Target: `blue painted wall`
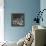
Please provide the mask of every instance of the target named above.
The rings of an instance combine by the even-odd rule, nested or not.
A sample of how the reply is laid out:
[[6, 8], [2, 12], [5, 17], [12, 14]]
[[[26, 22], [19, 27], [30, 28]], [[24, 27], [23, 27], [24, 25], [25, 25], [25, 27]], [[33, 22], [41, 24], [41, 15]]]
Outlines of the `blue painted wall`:
[[[34, 24], [33, 19], [35, 17], [36, 17], [35, 11], [36, 13], [37, 9], [40, 9], [40, 1], [38, 0], [5, 0], [4, 3], [5, 1], [4, 6], [5, 4], [4, 13], [4, 29], [5, 27], [4, 32], [4, 34], [5, 38], [4, 36], [5, 40], [10, 41], [17, 41], [21, 38], [25, 36], [30, 30], [31, 32], [32, 26], [32, 21]], [[25, 14], [25, 26], [21, 27], [12, 27], [11, 24], [11, 14], [14, 13], [20, 13], [18, 12], [22, 13], [21, 12]]]

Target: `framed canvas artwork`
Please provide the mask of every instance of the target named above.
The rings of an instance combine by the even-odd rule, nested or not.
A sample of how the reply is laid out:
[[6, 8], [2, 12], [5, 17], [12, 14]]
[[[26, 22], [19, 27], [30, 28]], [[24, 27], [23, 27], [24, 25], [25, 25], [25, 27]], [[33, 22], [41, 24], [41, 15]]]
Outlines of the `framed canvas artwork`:
[[11, 18], [11, 25], [14, 26], [24, 26], [24, 13], [12, 13]]

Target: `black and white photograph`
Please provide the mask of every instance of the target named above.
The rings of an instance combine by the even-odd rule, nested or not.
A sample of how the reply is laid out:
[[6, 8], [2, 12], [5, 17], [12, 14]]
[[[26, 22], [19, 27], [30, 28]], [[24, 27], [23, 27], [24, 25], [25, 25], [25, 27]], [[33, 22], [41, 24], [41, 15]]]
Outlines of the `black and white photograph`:
[[13, 13], [11, 17], [11, 25], [14, 26], [24, 26], [24, 13]]

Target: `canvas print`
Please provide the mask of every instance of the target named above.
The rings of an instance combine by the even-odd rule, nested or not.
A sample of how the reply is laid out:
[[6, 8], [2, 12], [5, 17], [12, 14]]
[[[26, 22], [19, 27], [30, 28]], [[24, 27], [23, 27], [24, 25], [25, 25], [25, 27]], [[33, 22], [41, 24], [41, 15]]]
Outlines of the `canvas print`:
[[24, 13], [13, 13], [11, 17], [11, 25], [14, 26], [24, 26]]

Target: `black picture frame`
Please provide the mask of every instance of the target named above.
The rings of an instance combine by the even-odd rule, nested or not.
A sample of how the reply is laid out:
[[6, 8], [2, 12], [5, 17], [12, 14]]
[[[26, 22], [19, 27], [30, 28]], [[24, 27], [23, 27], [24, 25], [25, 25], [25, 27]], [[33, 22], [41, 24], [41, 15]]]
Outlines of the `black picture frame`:
[[12, 13], [11, 18], [11, 26], [24, 26], [25, 24], [24, 17], [24, 13]]

